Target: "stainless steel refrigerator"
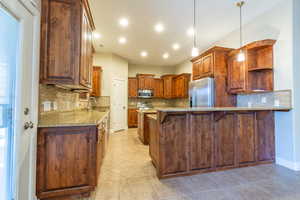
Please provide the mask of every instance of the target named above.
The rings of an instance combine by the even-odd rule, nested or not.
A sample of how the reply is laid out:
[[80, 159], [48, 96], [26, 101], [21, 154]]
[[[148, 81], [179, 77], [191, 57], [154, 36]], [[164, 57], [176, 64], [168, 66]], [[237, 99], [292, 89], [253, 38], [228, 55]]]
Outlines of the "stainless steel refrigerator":
[[214, 107], [214, 79], [212, 78], [205, 78], [201, 79], [190, 82], [189, 89], [189, 94], [190, 106], [193, 107]]

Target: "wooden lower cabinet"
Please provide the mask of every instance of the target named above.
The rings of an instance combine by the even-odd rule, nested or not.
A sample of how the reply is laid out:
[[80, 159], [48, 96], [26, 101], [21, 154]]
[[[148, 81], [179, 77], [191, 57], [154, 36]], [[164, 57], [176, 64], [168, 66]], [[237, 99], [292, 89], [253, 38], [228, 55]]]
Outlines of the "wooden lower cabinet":
[[137, 108], [131, 108], [133, 109], [128, 109], [128, 127], [131, 128], [136, 128], [138, 125], [138, 115]]
[[191, 124], [194, 124], [194, 126], [191, 126], [191, 137], [194, 138], [191, 142], [190, 161], [190, 169], [193, 170], [209, 169], [214, 167], [213, 164], [214, 158], [213, 154], [214, 150], [214, 142], [213, 144], [214, 139], [213, 122], [211, 113], [205, 113], [201, 114], [193, 113], [190, 120]]
[[95, 189], [106, 147], [108, 130], [106, 125], [101, 125], [97, 128], [96, 126], [76, 127], [38, 128], [37, 151], [37, 173], [36, 186], [37, 198], [42, 199], [52, 200], [59, 199], [68, 199], [74, 197], [84, 197], [89, 196], [90, 192]]
[[228, 112], [169, 112], [158, 112], [157, 116], [157, 120], [150, 122], [150, 155], [156, 167], [158, 178], [164, 178], [197, 173], [235, 168], [266, 163], [271, 163], [275, 161], [274, 119], [274, 115], [273, 111], [232, 111]]

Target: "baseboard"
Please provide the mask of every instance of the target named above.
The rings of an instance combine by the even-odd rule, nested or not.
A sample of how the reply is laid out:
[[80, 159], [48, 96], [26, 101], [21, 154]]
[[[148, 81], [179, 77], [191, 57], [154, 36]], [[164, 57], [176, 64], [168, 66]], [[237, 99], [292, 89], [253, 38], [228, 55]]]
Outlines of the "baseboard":
[[294, 162], [290, 161], [280, 158], [276, 158], [276, 164], [283, 166], [290, 169], [294, 171], [300, 171], [300, 162]]

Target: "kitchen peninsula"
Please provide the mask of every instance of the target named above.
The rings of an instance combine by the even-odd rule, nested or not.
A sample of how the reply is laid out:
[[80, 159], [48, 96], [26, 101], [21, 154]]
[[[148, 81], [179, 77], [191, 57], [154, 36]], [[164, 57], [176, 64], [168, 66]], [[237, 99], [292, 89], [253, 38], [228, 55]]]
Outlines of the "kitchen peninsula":
[[274, 111], [290, 111], [289, 107], [260, 107], [256, 108], [236, 107], [228, 107], [226, 108], [216, 107], [214, 108], [177, 108], [159, 109], [157, 115], [148, 115], [150, 127], [150, 155], [156, 168], [158, 177], [163, 178], [228, 169], [267, 163], [273, 163], [275, 159], [274, 116]]

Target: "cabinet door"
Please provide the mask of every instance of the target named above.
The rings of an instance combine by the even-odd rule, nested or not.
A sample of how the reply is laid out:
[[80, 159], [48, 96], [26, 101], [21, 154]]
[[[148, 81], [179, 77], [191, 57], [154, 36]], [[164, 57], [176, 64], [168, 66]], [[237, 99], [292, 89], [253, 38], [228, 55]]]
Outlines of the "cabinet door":
[[92, 89], [92, 93], [91, 95], [96, 97], [100, 97], [101, 95], [101, 83], [102, 71], [101, 67], [94, 67], [93, 70], [93, 80]]
[[159, 153], [159, 132], [158, 128], [157, 121], [153, 119], [149, 119], [149, 152], [152, 160], [155, 166], [158, 167]]
[[261, 112], [257, 112], [256, 116], [257, 124], [257, 161], [274, 161], [275, 159], [275, 131], [274, 116], [274, 112], [270, 111], [259, 111]]
[[154, 78], [149, 76], [150, 77], [145, 77], [145, 89], [152, 90], [154, 89]]
[[255, 115], [252, 111], [251, 113], [241, 113], [237, 114], [237, 126], [238, 142], [237, 140], [238, 148], [238, 160], [239, 164], [247, 164], [253, 162], [255, 162]]
[[88, 192], [92, 190], [96, 184], [97, 177], [96, 174], [96, 139], [97, 132], [96, 127], [68, 127], [66, 128], [49, 128], [39, 129], [38, 135], [37, 158], [37, 191], [38, 197], [42, 199], [47, 198], [77, 194], [80, 192]]
[[131, 97], [136, 97], [139, 95], [137, 94], [138, 88], [138, 82], [137, 78], [129, 78], [128, 81], [128, 96]]
[[235, 119], [235, 115], [232, 113], [215, 113], [215, 130], [216, 136], [215, 134], [216, 156], [216, 166], [219, 167], [233, 167], [235, 164], [235, 154], [236, 150], [235, 146], [236, 142], [236, 137], [235, 130], [236, 126]]
[[238, 62], [236, 56], [233, 56], [228, 59], [228, 68], [229, 88], [229, 92], [234, 93], [246, 92], [246, 75], [247, 74], [246, 69], [246, 62]]
[[158, 98], [162, 98], [163, 96], [163, 88], [164, 90], [163, 80], [161, 79], [155, 79], [154, 82], [154, 97]]
[[81, 8], [80, 1], [66, 1], [42, 0], [42, 7], [41, 30], [41, 40], [40, 79], [41, 83], [52, 84], [75, 84], [79, 83], [80, 54], [81, 38], [81, 23], [80, 25], [81, 17]]
[[210, 55], [205, 56], [202, 58], [201, 69], [199, 70], [200, 72], [200, 77], [207, 77], [213, 75], [213, 64], [214, 59], [213, 54], [208, 54]]
[[187, 135], [188, 129], [186, 121], [187, 117], [183, 114], [184, 115], [176, 115], [172, 116], [172, 115], [168, 116], [162, 126], [163, 131], [163, 135], [160, 136], [161, 141], [160, 144], [160, 154], [161, 158], [160, 160], [161, 170], [161, 174], [166, 175], [171, 174], [188, 171], [187, 166], [188, 159], [187, 161], [188, 150], [187, 145], [188, 147], [188, 139]]
[[213, 140], [214, 142], [213, 121], [213, 115], [212, 113], [208, 113], [206, 114], [192, 114], [191, 117], [191, 152], [190, 157], [191, 155], [190, 166], [191, 170], [197, 170], [213, 168], [214, 156], [214, 147]]
[[92, 86], [91, 85], [91, 66], [92, 62], [91, 58], [92, 52], [92, 32], [90, 27], [88, 18], [86, 12], [85, 8], [82, 8], [82, 25], [81, 54], [80, 76], [80, 83], [85, 86], [88, 87]]
[[137, 117], [138, 119], [138, 114], [136, 109], [128, 109], [128, 127], [137, 127], [138, 120]]
[[200, 68], [202, 63], [202, 59], [200, 57], [200, 59], [194, 62], [193, 65], [193, 80], [196, 80], [200, 78]]
[[172, 98], [173, 96], [173, 77], [167, 77], [165, 78], [164, 79], [164, 97], [167, 98]]

